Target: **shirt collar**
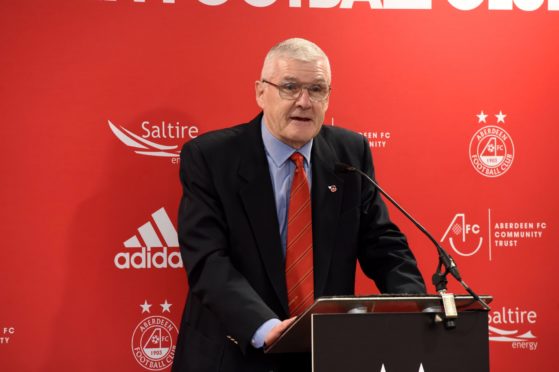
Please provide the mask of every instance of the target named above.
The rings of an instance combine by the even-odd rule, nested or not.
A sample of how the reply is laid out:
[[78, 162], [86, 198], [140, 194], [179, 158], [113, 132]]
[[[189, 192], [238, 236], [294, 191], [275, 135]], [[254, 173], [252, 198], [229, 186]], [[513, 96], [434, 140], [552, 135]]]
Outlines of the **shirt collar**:
[[265, 124], [264, 119], [262, 117], [261, 126], [262, 138], [266, 152], [277, 167], [281, 167], [294, 152], [298, 152], [302, 154], [308, 166], [310, 162], [313, 138], [299, 149], [296, 149], [282, 142], [272, 135]]

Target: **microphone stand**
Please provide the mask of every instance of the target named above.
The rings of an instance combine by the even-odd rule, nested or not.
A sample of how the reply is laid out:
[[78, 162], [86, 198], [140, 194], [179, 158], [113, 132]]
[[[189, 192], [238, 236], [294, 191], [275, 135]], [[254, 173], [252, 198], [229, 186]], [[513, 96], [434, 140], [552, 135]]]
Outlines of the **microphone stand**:
[[[445, 314], [445, 327], [450, 328], [455, 328], [454, 320], [458, 315], [455, 302], [454, 295], [447, 291], [447, 275], [450, 273], [464, 288], [485, 310], [489, 311], [490, 307], [468, 286], [462, 278], [454, 261], [450, 255], [446, 252], [426, 229], [407, 212], [370, 177], [361, 170], [349, 165], [342, 163], [336, 163], [336, 169], [348, 172], [356, 172], [367, 179], [370, 183], [374, 185], [381, 194], [385, 197], [401, 212], [422, 232], [428, 237], [437, 249], [439, 257], [438, 265], [435, 273], [432, 277], [432, 283], [441, 297]], [[442, 272], [443, 266], [445, 271]]]

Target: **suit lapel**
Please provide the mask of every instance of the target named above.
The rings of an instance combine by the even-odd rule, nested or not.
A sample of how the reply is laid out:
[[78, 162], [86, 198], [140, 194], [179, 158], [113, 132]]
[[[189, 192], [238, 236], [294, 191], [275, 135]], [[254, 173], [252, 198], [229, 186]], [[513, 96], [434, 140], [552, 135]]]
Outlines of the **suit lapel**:
[[336, 154], [320, 133], [314, 140], [312, 152], [312, 190], [314, 262], [315, 290], [315, 296], [318, 297], [323, 293], [326, 283], [333, 249], [336, 238], [336, 229], [340, 211], [343, 194], [343, 179], [337, 176], [334, 171], [334, 167], [337, 160]]
[[242, 162], [239, 169], [239, 176], [244, 180], [245, 184], [240, 190], [240, 196], [250, 223], [265, 268], [274, 289], [286, 313], [288, 313], [287, 294], [285, 280], [284, 259], [282, 251], [273, 189], [260, 129], [261, 114], [248, 125], [247, 137], [242, 139]]

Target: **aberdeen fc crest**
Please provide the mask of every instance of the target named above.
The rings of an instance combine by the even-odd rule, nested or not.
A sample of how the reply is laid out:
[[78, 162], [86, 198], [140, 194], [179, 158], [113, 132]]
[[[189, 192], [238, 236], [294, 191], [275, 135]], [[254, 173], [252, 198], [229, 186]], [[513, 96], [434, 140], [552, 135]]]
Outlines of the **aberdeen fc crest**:
[[[169, 319], [161, 315], [153, 315], [145, 318], [140, 321], [133, 332], [131, 346], [134, 357], [139, 364], [146, 369], [152, 371], [159, 371], [169, 367], [172, 363], [175, 353], [176, 346], [175, 341], [178, 334], [178, 330], [174, 323]], [[147, 300], [140, 306], [142, 309], [142, 313], [150, 313], [151, 304], [147, 304]], [[165, 303], [160, 305], [162, 308], [162, 313], [169, 312], [172, 305], [165, 300]]]
[[[514, 145], [511, 137], [504, 129], [496, 125], [487, 125], [476, 131], [470, 142], [469, 151], [470, 160], [475, 170], [482, 175], [488, 177], [492, 178], [501, 176], [509, 170], [514, 160]], [[488, 115], [482, 111], [477, 115], [478, 119], [478, 123], [487, 123], [487, 119]], [[497, 118], [497, 123], [504, 123], [506, 115], [500, 112], [494, 116]]]

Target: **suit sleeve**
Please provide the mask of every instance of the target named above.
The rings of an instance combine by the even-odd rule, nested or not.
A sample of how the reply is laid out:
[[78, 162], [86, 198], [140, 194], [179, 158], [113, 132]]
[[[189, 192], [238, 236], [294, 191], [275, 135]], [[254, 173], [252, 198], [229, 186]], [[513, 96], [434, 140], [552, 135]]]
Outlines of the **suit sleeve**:
[[226, 223], [223, 208], [212, 179], [210, 169], [202, 153], [195, 143], [189, 142], [183, 148], [181, 155], [181, 166], [180, 175], [183, 191], [183, 196], [180, 204], [178, 222], [181, 254], [188, 276], [190, 295], [195, 297], [222, 322], [226, 332], [237, 341], [243, 352], [248, 347], [255, 331], [266, 321], [277, 316], [262, 300], [245, 278], [234, 266], [229, 256], [228, 227]]
[[[391, 222], [386, 205], [381, 198], [381, 194], [363, 176], [362, 185], [362, 202], [359, 251], [359, 261], [365, 274], [373, 280], [382, 293], [426, 293], [424, 281], [417, 267], [415, 258], [409, 247], [405, 237], [395, 224]], [[362, 171], [375, 180], [372, 156], [367, 141], [363, 139], [363, 149]]]

